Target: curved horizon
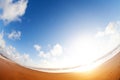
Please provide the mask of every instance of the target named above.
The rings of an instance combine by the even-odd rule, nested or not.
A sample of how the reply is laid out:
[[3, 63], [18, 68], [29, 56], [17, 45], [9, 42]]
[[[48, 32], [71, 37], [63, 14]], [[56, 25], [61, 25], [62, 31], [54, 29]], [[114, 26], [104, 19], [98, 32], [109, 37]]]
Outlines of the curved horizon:
[[[95, 68], [99, 66], [101, 65], [99, 64], [102, 64], [113, 58], [115, 55], [119, 54], [120, 50], [120, 43], [118, 46], [108, 53], [97, 59], [91, 63], [89, 64], [83, 65], [79, 65], [68, 67], [54, 68], [45, 68], [41, 67], [37, 68], [38, 67], [29, 66], [21, 65], [21, 64], [16, 62], [12, 60], [12, 61], [13, 62], [14, 62], [22, 66], [33, 70], [45, 72], [54, 73], [64, 73], [73, 72], [84, 72], [84, 70], [82, 71], [81, 68], [83, 69], [88, 66], [93, 66]], [[0, 55], [4, 56], [2, 57], [9, 59], [7, 60], [11, 60], [12, 59], [7, 58], [7, 56], [5, 56], [1, 53]]]

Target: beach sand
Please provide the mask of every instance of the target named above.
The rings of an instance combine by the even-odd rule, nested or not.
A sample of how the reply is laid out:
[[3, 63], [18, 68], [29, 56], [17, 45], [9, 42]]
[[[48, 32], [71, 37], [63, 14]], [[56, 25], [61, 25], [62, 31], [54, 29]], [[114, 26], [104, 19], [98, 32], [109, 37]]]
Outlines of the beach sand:
[[91, 71], [86, 72], [82, 73], [83, 72], [65, 73], [49, 73], [38, 71], [32, 70], [21, 66], [4, 58], [3, 59], [1, 55], [0, 60], [0, 80], [120, 80], [120, 53], [119, 53], [111, 59], [104, 63], [98, 67]]

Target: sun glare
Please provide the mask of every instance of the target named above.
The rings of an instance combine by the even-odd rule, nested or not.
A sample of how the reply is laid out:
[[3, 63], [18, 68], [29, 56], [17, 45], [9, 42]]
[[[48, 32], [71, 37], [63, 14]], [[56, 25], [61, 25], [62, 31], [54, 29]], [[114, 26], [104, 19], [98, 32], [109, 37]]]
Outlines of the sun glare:
[[67, 47], [66, 52], [67, 53], [69, 53], [65, 56], [67, 56], [65, 60], [62, 62], [69, 67], [70, 66], [74, 66], [79, 65], [80, 68], [75, 69], [75, 71], [79, 71], [82, 72], [92, 70], [98, 66], [99, 65], [103, 63], [103, 61], [99, 61], [94, 63], [94, 61], [95, 61], [106, 54], [107, 53], [110, 51], [106, 49], [103, 49], [108, 46], [104, 45], [99, 41], [95, 38], [91, 36], [86, 36], [88, 37], [82, 37], [84, 38], [79, 37], [75, 38], [70, 41], [71, 42], [70, 46]]
[[94, 39], [94, 41], [90, 38], [86, 38], [82, 39], [76, 39], [73, 41], [71, 42], [73, 42], [70, 47], [69, 47], [67, 51], [68, 51], [69, 56], [72, 60], [73, 62], [77, 62], [76, 61], [80, 64], [88, 64], [92, 62], [94, 60], [99, 56], [97, 44], [96, 43]]

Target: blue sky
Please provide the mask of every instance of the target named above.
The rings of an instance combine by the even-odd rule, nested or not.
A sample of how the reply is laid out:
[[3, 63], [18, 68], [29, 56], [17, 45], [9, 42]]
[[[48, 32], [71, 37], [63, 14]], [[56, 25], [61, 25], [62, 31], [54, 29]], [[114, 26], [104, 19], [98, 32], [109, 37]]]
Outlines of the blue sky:
[[[49, 54], [52, 48], [53, 50], [56, 44], [58, 48], [62, 46], [63, 49], [70, 45], [72, 46], [75, 44], [71, 41], [77, 41], [74, 38], [79, 40], [76, 36], [81, 38], [80, 36], [90, 35], [94, 35], [100, 31], [104, 32], [104, 31], [109, 24], [110, 23], [117, 24], [117, 26], [120, 19], [120, 0], [36, 0], [38, 1], [32, 0], [23, 0], [19, 0], [22, 4], [19, 4], [23, 6], [23, 7], [18, 6], [20, 10], [18, 11], [19, 13], [14, 14], [14, 10], [9, 11], [5, 11], [7, 10], [4, 6], [0, 6], [0, 29], [1, 33], [3, 30], [4, 34], [4, 39], [7, 46], [12, 45], [10, 46], [14, 46], [17, 51], [22, 55], [26, 53], [27, 54], [34, 60], [38, 60], [42, 58], [38, 56], [38, 52], [40, 55], [41, 51], [40, 53], [41, 50], [45, 52], [45, 54]], [[0, 0], [1, 4], [0, 5], [8, 5], [14, 7], [14, 6], [8, 4], [11, 3], [16, 5], [20, 5], [18, 4], [14, 4], [18, 2], [18, 0], [16, 0], [16, 2], [11, 2], [7, 3], [6, 1], [11, 1], [9, 0]], [[10, 13], [14, 15], [9, 15], [8, 14], [7, 19], [4, 14]], [[14, 36], [12, 35], [12, 31], [14, 33], [18, 35]], [[38, 50], [33, 46], [37, 45]], [[73, 45], [69, 44], [73, 43]], [[10, 0], [13, 1], [15, 0]], [[11, 17], [8, 16], [13, 16]], [[74, 48], [73, 51], [74, 53]]]

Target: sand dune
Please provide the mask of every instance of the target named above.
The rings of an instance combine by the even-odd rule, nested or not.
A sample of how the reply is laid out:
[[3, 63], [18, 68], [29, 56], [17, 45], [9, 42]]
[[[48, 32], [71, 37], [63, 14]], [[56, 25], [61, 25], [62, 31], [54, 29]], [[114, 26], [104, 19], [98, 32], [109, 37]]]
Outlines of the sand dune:
[[19, 65], [8, 60], [4, 58], [0, 57], [0, 80], [120, 80], [120, 53], [119, 53], [110, 60], [106, 62], [97, 68], [91, 71], [83, 73], [47, 73], [33, 70], [25, 68]]

